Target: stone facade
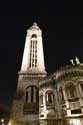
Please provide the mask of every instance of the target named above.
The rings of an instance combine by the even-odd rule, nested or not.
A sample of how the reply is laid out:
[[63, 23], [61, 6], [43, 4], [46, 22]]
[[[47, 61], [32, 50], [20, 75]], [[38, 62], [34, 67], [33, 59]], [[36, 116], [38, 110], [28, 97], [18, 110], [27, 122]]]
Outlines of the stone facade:
[[19, 75], [16, 93], [14, 97], [10, 116], [10, 121], [11, 125], [83, 125], [83, 64], [80, 64], [80, 63], [77, 57], [76, 58], [76, 63], [75, 65], [72, 59], [71, 61], [72, 65], [69, 65], [62, 67], [54, 73], [48, 77], [46, 76], [47, 74], [45, 70], [44, 59], [43, 49], [42, 40], [42, 32], [40, 28], [38, 27], [36, 23], [34, 23], [27, 31], [27, 33], [24, 51], [21, 69], [19, 73], [17, 74]]
[[55, 125], [57, 122], [57, 125], [82, 125], [83, 123], [83, 64], [78, 64], [80, 65], [71, 65], [62, 67], [62, 68], [54, 73], [50, 76], [49, 76], [41, 81], [40, 80], [39, 87], [41, 89], [39, 89], [40, 109], [40, 123], [45, 122], [48, 124], [46, 125]]
[[17, 87], [16, 93], [14, 98], [13, 101], [10, 117], [10, 123], [14, 125], [19, 125], [17, 124], [25, 125], [23, 124], [30, 125], [35, 125], [39, 124], [39, 80], [47, 76], [45, 75], [47, 74], [45, 70], [44, 59], [43, 49], [42, 40], [42, 32], [40, 28], [38, 27], [36, 23], [35, 23], [27, 30], [27, 34], [25, 44], [23, 57], [21, 69], [19, 73], [17, 74], [19, 75]]

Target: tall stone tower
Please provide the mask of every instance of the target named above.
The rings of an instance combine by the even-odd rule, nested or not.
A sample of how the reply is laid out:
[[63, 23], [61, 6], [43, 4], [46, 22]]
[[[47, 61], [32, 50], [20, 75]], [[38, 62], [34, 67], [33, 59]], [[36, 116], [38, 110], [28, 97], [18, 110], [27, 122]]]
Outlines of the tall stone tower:
[[46, 77], [46, 73], [45, 69], [44, 60], [43, 48], [42, 41], [42, 32], [40, 28], [38, 27], [36, 23], [33, 23], [33, 24], [27, 31], [26, 41], [25, 44], [23, 57], [21, 69], [19, 73], [18, 83], [17, 85], [17, 89], [13, 102], [10, 116], [10, 120], [11, 124], [16, 125], [37, 125], [38, 123], [39, 117], [38, 113], [39, 115], [39, 82], [38, 82], [41, 78]]

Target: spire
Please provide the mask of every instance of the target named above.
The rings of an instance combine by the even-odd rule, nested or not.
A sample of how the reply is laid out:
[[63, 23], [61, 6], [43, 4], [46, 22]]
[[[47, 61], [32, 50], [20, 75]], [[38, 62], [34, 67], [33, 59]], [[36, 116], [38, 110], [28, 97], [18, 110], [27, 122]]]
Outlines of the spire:
[[33, 26], [37, 26], [37, 23], [35, 22], [34, 21]]
[[40, 29], [35, 21], [33, 24], [29, 29], [32, 30], [40, 30]]

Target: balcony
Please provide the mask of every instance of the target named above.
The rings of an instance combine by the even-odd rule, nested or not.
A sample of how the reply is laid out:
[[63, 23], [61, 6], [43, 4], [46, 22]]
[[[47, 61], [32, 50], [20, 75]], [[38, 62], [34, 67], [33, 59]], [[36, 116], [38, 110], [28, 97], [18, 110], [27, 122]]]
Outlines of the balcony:
[[23, 114], [26, 114], [24, 115], [29, 114], [38, 114], [39, 112], [39, 104], [37, 103], [25, 103], [23, 109]]

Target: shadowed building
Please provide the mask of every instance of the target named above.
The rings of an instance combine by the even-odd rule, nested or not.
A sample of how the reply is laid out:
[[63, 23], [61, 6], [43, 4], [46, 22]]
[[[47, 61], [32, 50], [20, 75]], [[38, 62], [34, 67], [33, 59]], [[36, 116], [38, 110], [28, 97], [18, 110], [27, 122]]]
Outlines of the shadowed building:
[[75, 64], [73, 60], [70, 60], [72, 64], [70, 65], [65, 66], [61, 68], [57, 71], [51, 75], [47, 77], [47, 74], [45, 70], [44, 59], [43, 51], [42, 38], [42, 32], [35, 22], [27, 31], [27, 33], [25, 45], [24, 52], [21, 69], [19, 73], [19, 77], [18, 82], [16, 93], [14, 98], [10, 116], [10, 121], [11, 125], [61, 125], [83, 125], [83, 64], [80, 64], [79, 60], [76, 56], [76, 62]]

